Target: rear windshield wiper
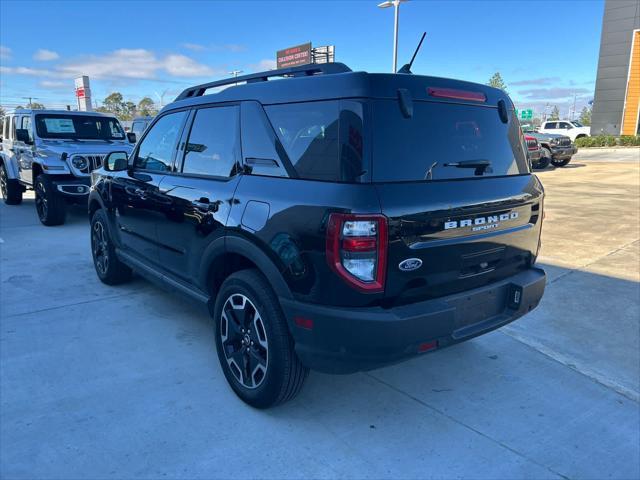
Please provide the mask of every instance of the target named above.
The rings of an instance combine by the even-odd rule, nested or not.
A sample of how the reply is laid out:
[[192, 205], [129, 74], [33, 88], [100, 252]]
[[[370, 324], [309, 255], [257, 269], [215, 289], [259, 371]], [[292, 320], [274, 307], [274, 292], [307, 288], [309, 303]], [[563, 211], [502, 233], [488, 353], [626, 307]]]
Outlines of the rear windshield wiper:
[[476, 160], [469, 160], [456, 162], [452, 162], [443, 164], [443, 165], [448, 167], [465, 168], [475, 168], [475, 175], [481, 175], [486, 172], [491, 173], [492, 171], [491, 166], [491, 162], [488, 160], [478, 159]]

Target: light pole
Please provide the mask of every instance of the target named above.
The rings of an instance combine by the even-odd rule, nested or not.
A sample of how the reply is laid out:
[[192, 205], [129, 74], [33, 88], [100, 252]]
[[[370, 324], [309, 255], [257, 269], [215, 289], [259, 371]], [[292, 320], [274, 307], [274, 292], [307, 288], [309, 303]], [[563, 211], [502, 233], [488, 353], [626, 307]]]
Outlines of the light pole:
[[388, 8], [392, 6], [394, 7], [394, 35], [393, 56], [392, 73], [397, 73], [397, 53], [398, 39], [399, 17], [399, 8], [400, 4], [405, 2], [409, 0], [388, 0], [378, 4], [378, 8]]
[[27, 99], [29, 100], [28, 107], [30, 110], [32, 105], [32, 100], [35, 99], [39, 99], [36, 97], [22, 97], [23, 99]]
[[[244, 73], [243, 72], [242, 70], [233, 70], [229, 72], [227, 72], [235, 78], [237, 78], [240, 73]], [[237, 81], [236, 84], [237, 86]]]

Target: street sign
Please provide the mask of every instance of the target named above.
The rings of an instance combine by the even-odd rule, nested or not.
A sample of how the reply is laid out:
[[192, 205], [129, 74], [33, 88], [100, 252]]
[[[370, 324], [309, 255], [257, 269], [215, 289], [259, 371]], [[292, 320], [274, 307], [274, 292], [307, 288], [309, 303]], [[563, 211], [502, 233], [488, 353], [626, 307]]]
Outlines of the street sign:
[[522, 120], [531, 120], [533, 117], [533, 110], [531, 109], [524, 109], [520, 111], [519, 112], [519, 118]]
[[308, 64], [312, 63], [311, 50], [312, 52], [311, 42], [281, 50], [277, 52], [277, 67], [278, 69]]

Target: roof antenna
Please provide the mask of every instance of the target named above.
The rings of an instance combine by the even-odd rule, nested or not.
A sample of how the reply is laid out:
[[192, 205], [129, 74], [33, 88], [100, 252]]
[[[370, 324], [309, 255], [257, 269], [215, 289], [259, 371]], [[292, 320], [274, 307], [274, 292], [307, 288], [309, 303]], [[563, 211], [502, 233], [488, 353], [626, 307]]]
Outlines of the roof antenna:
[[420, 48], [426, 35], [426, 32], [423, 32], [423, 34], [417, 47], [409, 63], [404, 65], [397, 73], [407, 74], [411, 74], [411, 67]]

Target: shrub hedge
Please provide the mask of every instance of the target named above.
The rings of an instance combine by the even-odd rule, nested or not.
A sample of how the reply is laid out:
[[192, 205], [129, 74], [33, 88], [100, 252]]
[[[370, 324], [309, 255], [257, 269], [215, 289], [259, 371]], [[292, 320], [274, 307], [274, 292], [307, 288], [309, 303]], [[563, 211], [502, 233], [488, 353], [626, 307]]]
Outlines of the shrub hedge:
[[576, 146], [580, 148], [591, 147], [598, 147], [629, 146], [640, 146], [640, 136], [629, 135], [617, 137], [610, 135], [598, 135], [596, 136], [578, 138], [575, 142]]

